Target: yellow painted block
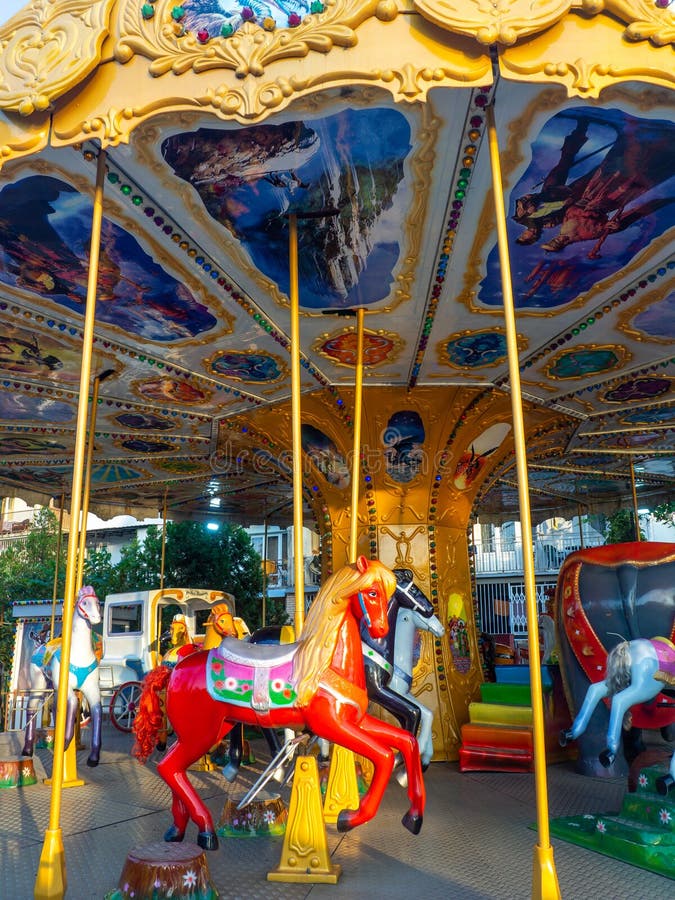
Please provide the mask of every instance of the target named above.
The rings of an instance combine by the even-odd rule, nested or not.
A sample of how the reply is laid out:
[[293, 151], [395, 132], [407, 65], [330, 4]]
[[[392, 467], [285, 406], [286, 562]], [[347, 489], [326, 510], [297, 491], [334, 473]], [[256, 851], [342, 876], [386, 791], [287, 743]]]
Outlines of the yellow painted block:
[[475, 723], [482, 723], [523, 726], [532, 724], [532, 708], [528, 707], [474, 702], [469, 705], [470, 722]]

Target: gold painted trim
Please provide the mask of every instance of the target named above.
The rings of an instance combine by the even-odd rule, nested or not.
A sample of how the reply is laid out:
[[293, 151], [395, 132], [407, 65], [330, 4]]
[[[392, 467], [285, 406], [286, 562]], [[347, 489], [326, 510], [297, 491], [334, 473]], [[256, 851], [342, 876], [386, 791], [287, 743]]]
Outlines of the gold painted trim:
[[[621, 368], [633, 358], [633, 354], [624, 346], [612, 344], [580, 344], [560, 350], [551, 358], [544, 368], [546, 376], [555, 381], [566, 381], [583, 380], [589, 377], [601, 377], [617, 369]], [[592, 351], [605, 350], [613, 352], [617, 358], [616, 364], [601, 370], [588, 373], [577, 373], [565, 376], [553, 374], [552, 370], [558, 361], [565, 357], [578, 352]]]
[[326, 0], [324, 13], [306, 16], [298, 27], [267, 31], [259, 25], [247, 22], [228, 38], [212, 38], [205, 46], [171, 17], [171, 11], [176, 5], [175, 0], [158, 0], [154, 5], [155, 15], [150, 19], [143, 19], [140, 0], [125, 0], [120, 7], [120, 33], [113, 52], [120, 63], [127, 63], [136, 53], [151, 60], [149, 71], [152, 76], [157, 77], [170, 73], [178, 75], [191, 70], [197, 73], [214, 69], [232, 69], [240, 80], [249, 75], [260, 77], [269, 65], [280, 60], [303, 59], [313, 52], [327, 54], [335, 47], [350, 48], [358, 43], [355, 29], [367, 19], [375, 17], [384, 22], [391, 22], [398, 16], [396, 0]]
[[474, 38], [481, 44], [488, 46], [498, 43], [510, 47], [523, 38], [549, 30], [571, 12], [579, 12], [588, 20], [606, 12], [627, 25], [622, 34], [624, 40], [633, 42], [650, 41], [656, 46], [665, 46], [675, 41], [675, 21], [667, 9], [659, 9], [651, 0], [540, 0], [535, 4], [528, 0], [491, 0], [490, 4], [482, 0], [413, 0], [414, 6], [425, 18], [444, 29]]
[[111, 11], [118, 0], [52, 0], [48, 2], [34, 1], [0, 28], [0, 109], [7, 109], [25, 116], [46, 111], [56, 99], [74, 87], [91, 73], [101, 61], [101, 48], [109, 32]]
[[535, 5], [529, 0], [493, 0], [487, 3], [482, 0], [413, 0], [414, 7], [426, 18], [442, 28], [474, 38], [486, 47], [497, 43], [511, 45], [521, 38], [544, 31], [565, 16], [573, 5], [571, 0], [540, 0]]

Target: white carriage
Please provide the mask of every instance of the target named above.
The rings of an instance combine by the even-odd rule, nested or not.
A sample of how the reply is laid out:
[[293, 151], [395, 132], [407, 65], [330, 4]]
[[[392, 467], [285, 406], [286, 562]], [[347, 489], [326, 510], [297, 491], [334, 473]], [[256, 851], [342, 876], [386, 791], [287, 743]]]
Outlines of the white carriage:
[[[236, 619], [235, 598], [227, 592], [193, 588], [163, 588], [107, 595], [105, 600], [100, 634], [102, 649], [99, 667], [99, 680], [104, 706], [113, 725], [122, 731], [131, 732], [144, 675], [159, 664], [169, 645], [168, 635], [172, 619], [178, 614], [184, 616], [191, 642], [198, 645], [204, 641], [207, 620], [212, 608], [218, 604], [225, 604]], [[54, 634], [60, 634], [61, 600], [53, 606], [51, 601], [23, 601], [14, 604], [14, 616], [17, 622], [17, 634], [11, 675], [7, 686], [6, 725], [7, 730], [23, 730], [26, 726], [31, 690], [28, 671], [32, 655], [51, 635], [50, 617], [54, 616]]]
[[107, 595], [105, 602], [103, 618], [103, 653], [100, 663], [99, 674], [102, 693], [110, 697], [109, 714], [112, 725], [123, 731], [130, 731], [135, 717], [143, 676], [158, 665], [167, 649], [169, 629], [175, 615], [184, 616], [191, 643], [198, 644], [204, 642], [206, 623], [212, 608], [217, 604], [226, 604], [233, 618], [236, 614], [234, 597], [226, 592], [206, 589], [186, 588], [165, 588]]

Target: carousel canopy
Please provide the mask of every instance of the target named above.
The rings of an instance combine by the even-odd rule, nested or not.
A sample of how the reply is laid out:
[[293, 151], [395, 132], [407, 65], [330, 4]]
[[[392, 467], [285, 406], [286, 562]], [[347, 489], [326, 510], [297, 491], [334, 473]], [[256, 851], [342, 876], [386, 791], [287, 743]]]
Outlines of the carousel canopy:
[[[288, 523], [292, 516], [289, 220], [296, 215], [305, 514], [319, 517], [321, 492], [343, 490], [348, 505], [356, 355], [356, 309], [364, 312], [364, 414], [366, 422], [397, 398], [381, 429], [367, 428], [362, 452], [372, 465], [382, 458], [394, 483], [405, 484], [431, 422], [455, 409], [444, 438], [451, 443], [460, 423], [485, 403], [510, 400], [503, 288], [487, 130], [488, 107], [494, 111], [499, 149], [527, 442], [531, 505], [534, 518], [630, 506], [633, 483], [641, 507], [674, 497], [675, 331], [673, 52], [675, 17], [662, 0], [588, 2], [484, 3], [474, 0], [351, 0], [238, 4], [228, 0], [87, 0], [33, 0], [0, 28], [0, 495], [39, 500], [69, 494], [72, 483], [97, 160], [106, 153], [91, 373], [97, 388], [89, 508], [102, 515], [157, 512], [166, 499], [169, 516]], [[510, 425], [491, 418], [465, 438], [464, 452], [485, 465], [471, 513], [488, 519], [518, 519], [518, 490]], [[426, 398], [429, 423], [416, 412], [415, 396]]]

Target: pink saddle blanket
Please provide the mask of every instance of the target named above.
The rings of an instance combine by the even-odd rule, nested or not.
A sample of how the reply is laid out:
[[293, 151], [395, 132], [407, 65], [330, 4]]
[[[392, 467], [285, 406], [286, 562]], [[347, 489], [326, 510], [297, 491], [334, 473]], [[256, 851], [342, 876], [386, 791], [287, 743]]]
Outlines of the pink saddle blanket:
[[292, 679], [295, 645], [254, 645], [234, 639], [225, 639], [220, 645], [209, 652], [206, 668], [206, 683], [209, 694], [216, 700], [240, 706], [247, 706], [259, 711], [293, 706], [297, 696]]

